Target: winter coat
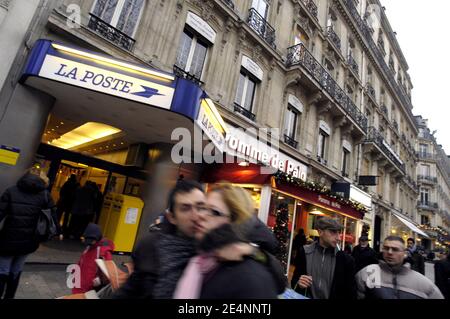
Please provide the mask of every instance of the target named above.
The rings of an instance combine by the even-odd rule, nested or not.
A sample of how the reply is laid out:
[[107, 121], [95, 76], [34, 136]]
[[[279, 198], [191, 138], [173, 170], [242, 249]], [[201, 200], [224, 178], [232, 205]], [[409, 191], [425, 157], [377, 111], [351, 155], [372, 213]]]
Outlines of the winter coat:
[[104, 238], [103, 239], [91, 246], [87, 247], [85, 251], [82, 254], [78, 263], [80, 270], [81, 277], [80, 280], [80, 287], [71, 289], [73, 294], [84, 293], [93, 289], [94, 289], [94, 280], [99, 274], [99, 270], [95, 260], [96, 259], [112, 260], [112, 253], [114, 250], [114, 245], [112, 241], [108, 239]]
[[355, 246], [352, 253], [352, 257], [354, 258], [356, 271], [357, 272], [362, 269], [371, 264], [377, 264], [378, 262], [377, 253], [372, 248], [368, 246], [364, 248], [363, 249], [360, 245], [356, 245], [358, 246]]
[[420, 254], [416, 248], [412, 249], [413, 250], [408, 249], [408, 253], [409, 257], [407, 257], [406, 262], [407, 262], [411, 265], [411, 269], [420, 273], [423, 275], [425, 274], [425, 262], [424, 257]]
[[54, 220], [56, 221], [56, 208], [50, 194], [46, 189], [45, 182], [37, 175], [27, 174], [18, 181], [16, 185], [7, 189], [3, 194], [0, 200], [0, 220], [6, 218], [4, 226], [0, 233], [0, 256], [17, 256], [29, 254], [34, 252], [38, 249], [40, 241], [35, 233], [38, 219], [42, 209], [51, 209]]
[[72, 180], [69, 179], [62, 187], [60, 191], [60, 198], [58, 204], [60, 207], [66, 210], [70, 211], [72, 207], [75, 197], [76, 191], [79, 186], [79, 185], [76, 181]]
[[73, 215], [82, 216], [91, 215], [95, 213], [96, 203], [97, 199], [96, 198], [96, 193], [92, 186], [88, 185], [84, 185], [76, 190], [75, 197], [71, 212]]
[[447, 300], [450, 299], [450, 259], [448, 256], [447, 259], [443, 260], [437, 261], [434, 266], [435, 272], [435, 283], [442, 293]]
[[410, 264], [406, 263], [398, 267], [390, 267], [384, 260], [380, 260], [378, 265], [370, 265], [359, 271], [356, 276], [358, 299], [444, 299], [438, 288], [425, 276], [411, 269]]
[[[330, 290], [329, 299], [356, 299], [355, 267], [353, 257], [342, 251], [338, 251], [335, 255], [335, 268]], [[319, 243], [313, 243], [313, 244], [301, 247], [294, 262], [295, 268], [291, 282], [291, 287], [295, 289], [298, 293], [302, 294], [308, 297], [313, 297], [297, 285], [298, 281], [302, 275], [309, 275], [307, 272], [307, 254], [312, 254], [314, 245]], [[310, 289], [306, 290], [310, 292]]]
[[[286, 290], [287, 282], [282, 265], [270, 252], [275, 253], [275, 249], [277, 242], [272, 232], [256, 218], [249, 223], [251, 230], [246, 234], [248, 241], [258, 244], [261, 250], [263, 258], [245, 257], [243, 261], [233, 262], [220, 262], [218, 268], [205, 276], [201, 290], [200, 299], [275, 299]], [[231, 225], [226, 224], [206, 235], [203, 241], [207, 246], [209, 250], [218, 249], [224, 245], [223, 238], [228, 238], [229, 243], [238, 241], [238, 239]], [[201, 242], [199, 247], [205, 247]]]

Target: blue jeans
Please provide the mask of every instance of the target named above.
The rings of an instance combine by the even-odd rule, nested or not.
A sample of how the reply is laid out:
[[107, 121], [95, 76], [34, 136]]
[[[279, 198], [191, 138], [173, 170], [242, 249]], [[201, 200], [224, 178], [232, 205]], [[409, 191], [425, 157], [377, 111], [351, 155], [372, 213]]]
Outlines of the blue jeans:
[[14, 275], [14, 278], [18, 276], [20, 272], [22, 272], [26, 259], [29, 255], [23, 255], [19, 256], [0, 256], [0, 275], [9, 275], [10, 273]]

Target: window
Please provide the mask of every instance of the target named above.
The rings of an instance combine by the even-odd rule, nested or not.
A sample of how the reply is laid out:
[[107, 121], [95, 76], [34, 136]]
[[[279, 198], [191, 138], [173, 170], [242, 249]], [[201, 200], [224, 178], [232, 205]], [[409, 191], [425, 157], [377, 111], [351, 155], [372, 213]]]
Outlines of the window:
[[306, 34], [299, 28], [297, 28], [297, 31], [294, 37], [294, 45], [303, 44], [306, 46], [307, 46], [308, 40], [308, 38]]
[[419, 147], [419, 151], [421, 155], [422, 153], [422, 156], [426, 156], [426, 155], [428, 152], [428, 145], [426, 144], [420, 144]]
[[429, 219], [429, 217], [425, 215], [421, 215], [421, 225], [428, 225], [430, 224]]
[[350, 153], [347, 149], [343, 148], [343, 152], [342, 167], [342, 174], [344, 177], [348, 177], [349, 175], [349, 169]]
[[420, 193], [420, 198], [421, 204], [426, 205], [428, 205], [429, 201], [429, 190], [425, 188], [421, 188]]
[[256, 85], [256, 81], [254, 81], [243, 69], [239, 75], [239, 80], [237, 89], [235, 102], [241, 107], [251, 112], [253, 107], [253, 100], [255, 96]]
[[252, 3], [252, 8], [253, 8], [266, 20], [267, 20], [268, 8], [269, 7], [267, 1], [265, 0], [253, 0]]
[[140, 15], [144, 0], [97, 0], [94, 5], [92, 12], [91, 13], [110, 25], [121, 31], [130, 37], [133, 37]]
[[421, 175], [424, 176], [430, 176], [430, 166], [428, 165], [421, 165]]
[[288, 107], [285, 118], [284, 134], [293, 139], [295, 139], [296, 135], [297, 124], [298, 118], [298, 112], [290, 105], [288, 105]]
[[205, 62], [206, 59], [208, 46], [206, 42], [189, 31], [190, 30], [185, 29], [182, 34], [180, 44], [176, 61], [176, 66], [182, 69], [188, 73], [192, 75], [197, 79], [201, 79], [201, 77]]
[[317, 154], [318, 158], [323, 159], [325, 159], [326, 153], [326, 144], [328, 135], [321, 129], [320, 129], [319, 133], [318, 146], [318, 150]]

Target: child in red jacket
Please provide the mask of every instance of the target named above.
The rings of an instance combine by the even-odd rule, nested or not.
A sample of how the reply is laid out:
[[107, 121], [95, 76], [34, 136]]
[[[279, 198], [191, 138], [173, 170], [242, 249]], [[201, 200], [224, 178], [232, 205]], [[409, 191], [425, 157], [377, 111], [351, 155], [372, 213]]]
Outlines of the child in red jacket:
[[98, 225], [90, 223], [87, 227], [84, 233], [84, 243], [88, 246], [82, 254], [78, 263], [80, 270], [80, 287], [71, 289], [73, 294], [85, 293], [91, 290], [101, 288], [102, 283], [101, 276], [101, 272], [95, 261], [97, 259], [112, 260], [112, 253], [114, 249], [114, 245], [111, 240], [104, 238]]

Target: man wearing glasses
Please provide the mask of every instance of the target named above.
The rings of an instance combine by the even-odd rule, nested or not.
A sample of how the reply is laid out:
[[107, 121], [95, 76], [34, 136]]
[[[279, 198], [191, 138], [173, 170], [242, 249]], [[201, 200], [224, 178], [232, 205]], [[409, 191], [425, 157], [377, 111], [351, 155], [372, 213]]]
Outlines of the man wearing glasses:
[[382, 248], [383, 259], [376, 265], [370, 265], [364, 268], [357, 273], [356, 278], [358, 294], [358, 299], [443, 299], [443, 296], [439, 290], [433, 283], [433, 282], [423, 275], [415, 271], [411, 270], [410, 264], [405, 262], [405, 258], [407, 257], [404, 240], [396, 236], [389, 236], [384, 241]]

